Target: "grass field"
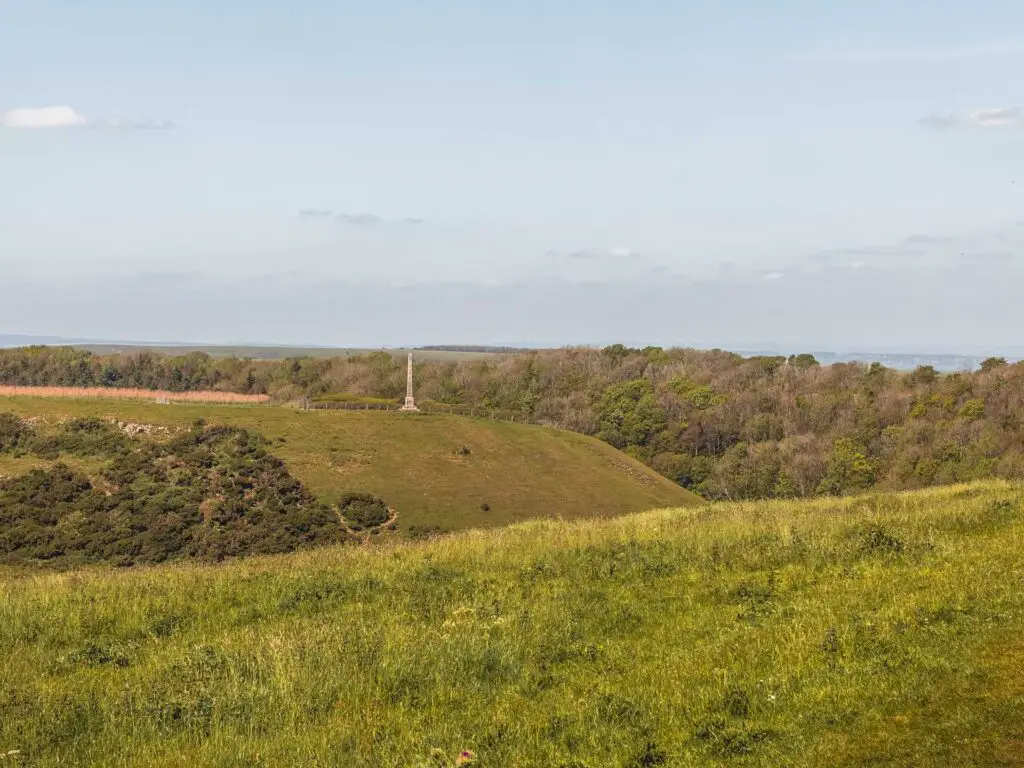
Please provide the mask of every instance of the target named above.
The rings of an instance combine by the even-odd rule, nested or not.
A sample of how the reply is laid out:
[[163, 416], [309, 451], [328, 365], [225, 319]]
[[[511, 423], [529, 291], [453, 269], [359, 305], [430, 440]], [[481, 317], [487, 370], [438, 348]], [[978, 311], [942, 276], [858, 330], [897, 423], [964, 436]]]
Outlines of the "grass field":
[[[285, 460], [291, 472], [324, 502], [335, 503], [344, 491], [362, 491], [380, 495], [397, 510], [400, 531], [413, 526], [438, 526], [445, 530], [502, 525], [536, 516], [578, 517], [615, 515], [660, 507], [697, 503], [701, 500], [646, 467], [596, 439], [561, 430], [455, 416], [381, 412], [305, 411], [292, 408], [24, 398], [0, 398], [0, 410], [53, 422], [70, 417], [97, 417], [147, 424], [185, 427], [197, 419], [253, 430], [272, 440], [270, 450]], [[0, 475], [14, 475], [45, 464], [31, 457], [0, 456]], [[75, 467], [82, 463], [72, 458], [63, 459]], [[457, 453], [465, 445], [468, 456]]]
[[482, 766], [1020, 766], [1024, 760], [1024, 498], [1019, 487], [992, 483], [899, 495], [794, 503], [721, 505], [645, 513], [612, 520], [539, 521], [425, 542], [366, 548], [343, 547], [216, 566], [0, 575], [0, 750], [10, 765], [197, 766], [449, 766], [465, 750]]

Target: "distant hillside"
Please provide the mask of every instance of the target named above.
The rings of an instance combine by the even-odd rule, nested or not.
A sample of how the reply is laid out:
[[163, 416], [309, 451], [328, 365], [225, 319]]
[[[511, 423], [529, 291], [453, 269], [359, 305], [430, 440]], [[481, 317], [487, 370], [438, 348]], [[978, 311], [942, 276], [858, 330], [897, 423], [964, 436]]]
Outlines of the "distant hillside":
[[[335, 347], [261, 344], [200, 344], [76, 339], [52, 336], [8, 335], [0, 334], [0, 349], [13, 349], [32, 346], [66, 347], [99, 355], [127, 355], [149, 353], [172, 356], [185, 356], [197, 353], [216, 358], [237, 358], [261, 361], [272, 361], [304, 357], [322, 359], [365, 355], [382, 350], [381, 348]], [[420, 347], [385, 348], [389, 354], [400, 357], [414, 350], [420, 360], [445, 361], [479, 359], [502, 353], [513, 353], [525, 350], [509, 347], [441, 345]]]
[[[533, 517], [611, 516], [658, 507], [701, 503], [700, 499], [640, 463], [597, 440], [563, 430], [455, 416], [343, 411], [304, 411], [291, 408], [12, 398], [0, 400], [0, 412], [8, 411], [40, 431], [60, 433], [60, 424], [71, 419], [98, 419], [102, 424], [116, 420], [136, 432], [177, 435], [201, 418], [209, 425], [241, 429], [266, 440], [265, 452], [284, 461], [284, 466], [318, 502], [336, 509], [344, 493], [361, 492], [379, 496], [397, 512], [394, 535], [402, 536], [475, 527], [493, 527]], [[50, 470], [59, 460], [100, 488], [110, 488], [109, 471], [116, 468], [115, 454], [56, 449], [43, 458], [24, 444], [5, 449], [0, 435], [0, 475], [19, 477], [34, 469]], [[226, 458], [226, 472], [248, 471]], [[154, 486], [149, 496], [165, 492]]]
[[[993, 477], [1024, 480], [1024, 364], [997, 357], [985, 358], [974, 372], [944, 374], [928, 363], [904, 373], [877, 363], [850, 362], [824, 366], [812, 353], [744, 357], [730, 352], [612, 346], [601, 349], [538, 350], [513, 354], [477, 352], [415, 352], [416, 398], [458, 411], [497, 412], [516, 420], [560, 427], [600, 438], [703, 497], [728, 500], [840, 494], [874, 488], [907, 489]], [[291, 358], [274, 362], [212, 357], [199, 353], [169, 356], [143, 352], [121, 355], [98, 355], [67, 348], [0, 350], [0, 384], [148, 388], [181, 391], [209, 390], [268, 395], [275, 403], [401, 401], [406, 385], [405, 358], [393, 350], [330, 358]], [[467, 359], [424, 359], [430, 355], [468, 355]]]
[[[1020, 588], [1024, 514], [1020, 488], [990, 483], [935, 491], [852, 499], [719, 505], [707, 510], [664, 510], [610, 520], [542, 521], [385, 548], [340, 547], [211, 566], [159, 566], [115, 573], [91, 570], [42, 577], [0, 569], [0, 752], [12, 766], [336, 766], [340, 768], [454, 768], [742, 766], [749, 768], [884, 768], [931, 767], [1012, 768], [1024, 757], [1024, 591]], [[336, 415], [311, 414], [306, 427]]]

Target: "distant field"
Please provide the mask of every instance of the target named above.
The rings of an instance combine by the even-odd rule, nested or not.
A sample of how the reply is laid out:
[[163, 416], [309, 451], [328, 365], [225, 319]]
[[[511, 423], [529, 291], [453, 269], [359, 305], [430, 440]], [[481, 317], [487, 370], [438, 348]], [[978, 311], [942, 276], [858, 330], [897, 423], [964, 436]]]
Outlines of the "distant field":
[[271, 399], [266, 395], [254, 395], [229, 392], [201, 391], [175, 392], [159, 390], [97, 387], [90, 388], [80, 387], [45, 387], [0, 385], [0, 397], [75, 398], [94, 398], [120, 400], [166, 400], [176, 402], [256, 404], [268, 403]]
[[[326, 358], [356, 356], [380, 351], [380, 348], [334, 348], [312, 347], [244, 346], [161, 345], [72, 344], [66, 346], [92, 351], [97, 354], [125, 354], [143, 351], [149, 351], [170, 355], [181, 355], [193, 352], [202, 352], [214, 357], [234, 357], [258, 360], [277, 360], [294, 357]], [[502, 353], [498, 352], [471, 350], [445, 349], [387, 348], [386, 351], [397, 357], [405, 357], [411, 350], [419, 362], [486, 359]]]
[[218, 566], [157, 567], [121, 572], [86, 570], [60, 575], [0, 574], [0, 752], [19, 750], [11, 765], [200, 766], [451, 767], [460, 754], [487, 768], [547, 766], [631, 768], [661, 766], [1008, 768], [1024, 764], [1024, 510], [1019, 486], [988, 483], [923, 492], [798, 503], [756, 503], [654, 512], [611, 520], [529, 523], [422, 543], [379, 548], [342, 547]]
[[[457, 416], [350, 411], [311, 411], [269, 406], [249, 408], [232, 405], [162, 404], [151, 402], [17, 398], [0, 398], [0, 411], [12, 411], [22, 417], [56, 421], [67, 418], [96, 417], [164, 426], [187, 426], [201, 417], [211, 424], [224, 424], [256, 431], [272, 441], [272, 450], [321, 501], [334, 504], [344, 491], [377, 493], [398, 510], [400, 532], [412, 526], [437, 526], [445, 530], [502, 525], [533, 517], [611, 516], [659, 507], [699, 503], [703, 501], [636, 461], [596, 439], [557, 429]], [[40, 462], [29, 457], [0, 456], [0, 475], [17, 473]], [[470, 453], [459, 455], [464, 446]]]

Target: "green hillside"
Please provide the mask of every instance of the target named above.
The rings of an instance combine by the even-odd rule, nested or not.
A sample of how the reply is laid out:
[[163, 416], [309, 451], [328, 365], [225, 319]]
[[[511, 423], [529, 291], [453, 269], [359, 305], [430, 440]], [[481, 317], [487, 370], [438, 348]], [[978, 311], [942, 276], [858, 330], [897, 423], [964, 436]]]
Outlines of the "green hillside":
[[0, 571], [0, 751], [11, 765], [210, 766], [449, 766], [460, 763], [484, 766], [1020, 766], [1024, 757], [1024, 514], [1020, 487], [992, 483], [907, 494], [809, 502], [765, 502], [652, 512], [610, 520], [542, 521], [389, 547], [336, 547], [212, 566], [185, 565], [63, 573]]
[[[700, 499], [601, 441], [562, 430], [455, 416], [345, 411], [305, 411], [289, 408], [220, 406], [29, 398], [0, 399], [0, 409], [53, 426], [64, 419], [91, 417], [183, 430], [202, 417], [207, 423], [247, 429], [269, 439], [269, 449], [322, 502], [335, 505], [343, 492], [375, 493], [397, 510], [398, 531], [435, 526], [445, 530], [495, 526], [539, 516], [567, 518], [616, 515], [660, 507], [700, 503]], [[0, 453], [0, 475], [15, 475], [54, 463], [32, 455], [17, 457]], [[64, 456], [60, 459], [91, 477], [102, 467], [98, 461]]]

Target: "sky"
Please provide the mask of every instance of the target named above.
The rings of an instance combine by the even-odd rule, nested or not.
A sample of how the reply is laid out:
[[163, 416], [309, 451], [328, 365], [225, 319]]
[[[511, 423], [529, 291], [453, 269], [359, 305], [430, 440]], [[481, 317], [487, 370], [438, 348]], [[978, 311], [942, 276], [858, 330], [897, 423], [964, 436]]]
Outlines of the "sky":
[[157, 341], [282, 343], [363, 346], [445, 343], [640, 344], [985, 352], [1019, 345], [1024, 275], [1024, 4], [1007, 0], [700, 2], [412, 2], [246, 1], [0, 0], [0, 333]]

